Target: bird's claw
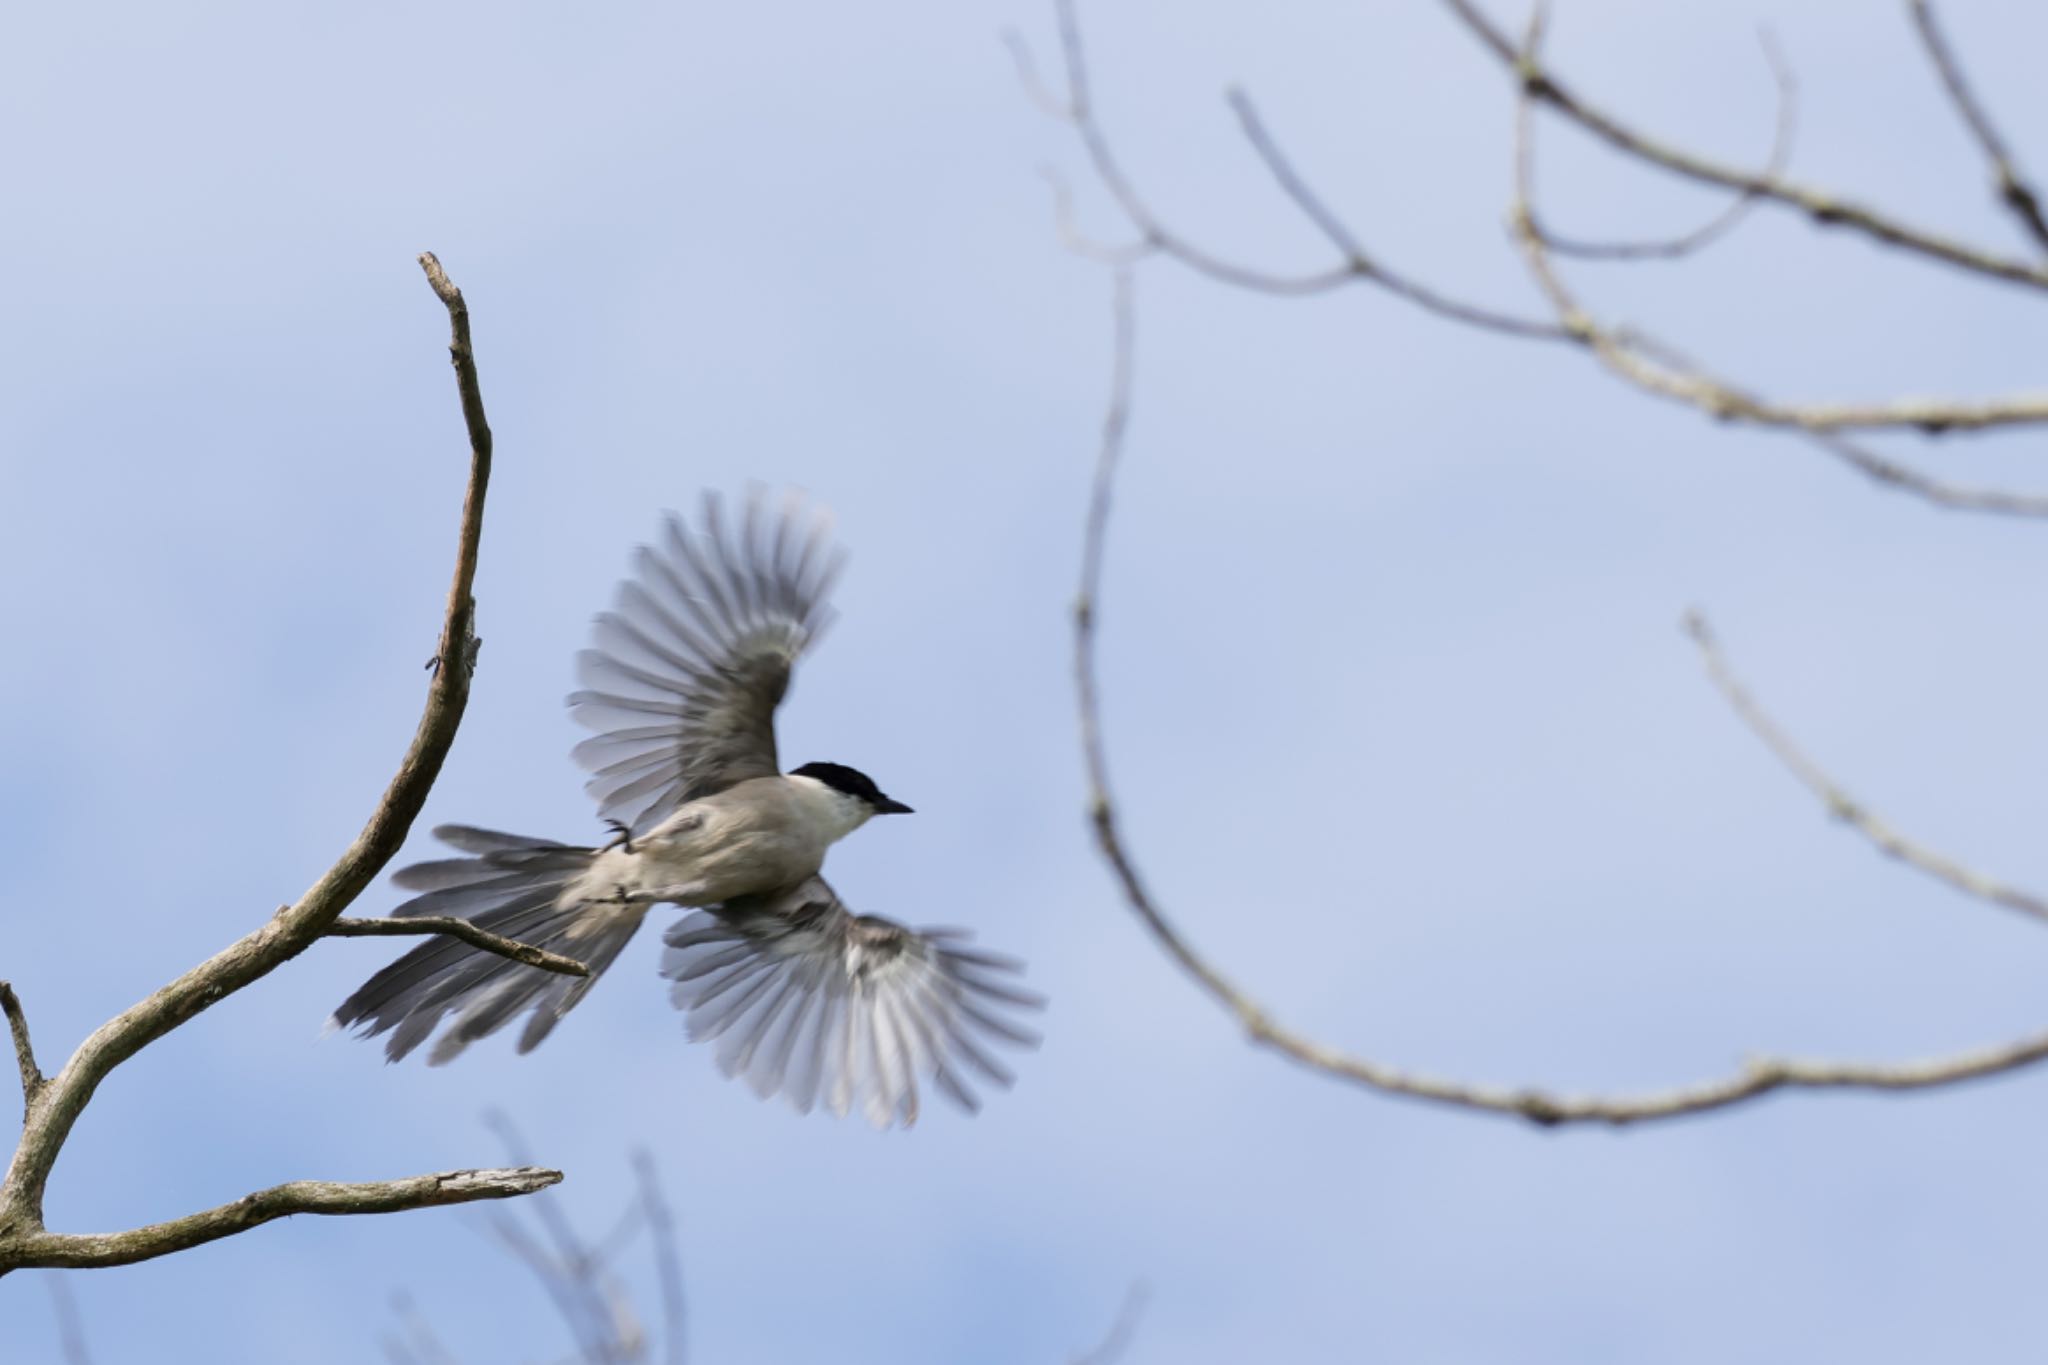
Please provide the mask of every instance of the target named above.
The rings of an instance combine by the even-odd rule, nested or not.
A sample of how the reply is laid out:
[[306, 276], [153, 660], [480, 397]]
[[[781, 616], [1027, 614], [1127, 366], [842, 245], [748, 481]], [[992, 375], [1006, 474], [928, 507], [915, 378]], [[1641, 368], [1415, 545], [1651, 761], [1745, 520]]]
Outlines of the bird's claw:
[[632, 844], [630, 827], [620, 820], [609, 818], [603, 821], [613, 832], [614, 836], [612, 841], [604, 846], [601, 851], [608, 851], [617, 847], [630, 855], [635, 852]]

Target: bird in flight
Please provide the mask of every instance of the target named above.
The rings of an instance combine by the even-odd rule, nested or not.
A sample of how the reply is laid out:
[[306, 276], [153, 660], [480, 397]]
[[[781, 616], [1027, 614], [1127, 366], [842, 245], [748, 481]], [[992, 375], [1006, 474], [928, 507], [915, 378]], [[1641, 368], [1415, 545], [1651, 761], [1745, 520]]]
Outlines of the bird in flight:
[[584, 962], [588, 977], [561, 976], [437, 935], [378, 972], [334, 1011], [333, 1024], [387, 1037], [386, 1058], [399, 1061], [449, 1020], [427, 1057], [439, 1065], [526, 1013], [517, 1051], [535, 1048], [610, 966], [656, 903], [694, 908], [667, 932], [661, 969], [693, 1040], [716, 1040], [720, 1069], [807, 1112], [816, 1104], [843, 1116], [857, 1106], [877, 1128], [915, 1122], [921, 1078], [971, 1113], [980, 1105], [971, 1082], [1012, 1083], [990, 1045], [1035, 1046], [1038, 1036], [1007, 1015], [1044, 1002], [1015, 984], [1020, 962], [971, 947], [963, 930], [921, 929], [850, 911], [819, 873], [828, 847], [877, 816], [911, 813], [859, 770], [829, 761], [781, 771], [773, 722], [795, 663], [831, 620], [826, 598], [844, 560], [827, 542], [827, 522], [793, 497], [772, 514], [754, 494], [732, 528], [713, 494], [695, 528], [670, 513], [658, 545], [641, 547], [577, 665], [582, 688], [567, 699], [574, 718], [595, 733], [574, 748], [613, 840], [593, 848], [451, 824], [433, 833], [464, 856], [413, 864], [393, 875], [396, 886], [419, 893], [393, 915], [447, 915]]

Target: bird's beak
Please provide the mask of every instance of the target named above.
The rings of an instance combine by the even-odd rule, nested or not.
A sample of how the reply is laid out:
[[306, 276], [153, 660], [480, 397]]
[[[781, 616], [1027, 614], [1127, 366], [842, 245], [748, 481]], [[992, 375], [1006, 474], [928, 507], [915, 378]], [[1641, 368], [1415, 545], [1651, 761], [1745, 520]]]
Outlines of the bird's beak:
[[877, 814], [905, 814], [914, 813], [913, 807], [891, 798], [883, 797], [874, 807]]

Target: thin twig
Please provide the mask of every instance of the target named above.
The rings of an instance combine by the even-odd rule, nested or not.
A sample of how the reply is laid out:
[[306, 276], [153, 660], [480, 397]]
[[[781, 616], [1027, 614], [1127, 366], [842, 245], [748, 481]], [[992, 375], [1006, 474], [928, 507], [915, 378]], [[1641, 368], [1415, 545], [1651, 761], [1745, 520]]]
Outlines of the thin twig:
[[80, 1114], [103, 1079], [144, 1047], [298, 955], [318, 940], [401, 848], [440, 771], [466, 705], [476, 652], [473, 596], [492, 446], [475, 367], [466, 303], [431, 253], [419, 262], [450, 318], [450, 345], [471, 451], [453, 578], [446, 602], [435, 671], [415, 734], [395, 774], [363, 829], [328, 871], [296, 901], [253, 932], [96, 1029], [39, 1093], [0, 1188], [0, 1275], [20, 1266], [122, 1264], [182, 1249], [296, 1212], [370, 1213], [524, 1193], [560, 1179], [556, 1172], [456, 1172], [362, 1186], [295, 1181], [201, 1214], [119, 1234], [68, 1237], [43, 1229], [44, 1195], [50, 1172]]
[[1978, 274], [2039, 289], [2048, 289], [2048, 268], [1962, 243], [1829, 193], [1778, 177], [1765, 177], [1717, 162], [1647, 136], [1585, 100], [1549, 70], [1521, 52], [1514, 40], [1481, 12], [1474, 0], [1441, 0], [1444, 5], [1464, 24], [1527, 92], [1626, 155], [1696, 181], [1748, 193], [1799, 210], [1817, 224], [1847, 228], [1894, 248]]
[[[1928, 398], [1843, 403], [1785, 403], [1769, 400], [1701, 371], [1677, 372], [1650, 362], [1571, 312], [1551, 322], [1504, 314], [1456, 300], [1386, 267], [1308, 185], [1242, 92], [1229, 97], [1245, 136], [1282, 191], [1344, 258], [1336, 268], [1289, 276], [1258, 270], [1209, 252], [1165, 224], [1137, 190], [1096, 117], [1074, 0], [1055, 0], [1067, 71], [1068, 99], [1050, 99], [1040, 85], [1032, 97], [1077, 131], [1098, 178], [1140, 235], [1135, 243], [1115, 245], [1091, 241], [1072, 227], [1071, 205], [1055, 180], [1056, 206], [1062, 237], [1081, 254], [1113, 266], [1126, 266], [1151, 254], [1162, 254], [1230, 286], [1288, 297], [1327, 293], [1351, 283], [1365, 281], [1441, 317], [1496, 333], [1589, 346], [1616, 373], [1644, 391], [1689, 405], [1719, 419], [1813, 433], [1903, 429], [1931, 436], [2048, 423], [2048, 392], [2021, 392], [1988, 399]], [[2048, 288], [2048, 268], [1973, 256], [1969, 250], [1901, 229], [1904, 244], [1936, 257], [1981, 265], [1984, 273]], [[1733, 220], [1725, 217], [1675, 242], [1604, 246], [1580, 242], [1588, 254], [1680, 254], [1727, 230]], [[1695, 177], [1739, 191], [1745, 203], [1792, 194], [1777, 174], [1736, 173], [1722, 168], [1717, 176]], [[1562, 103], [1551, 79], [1533, 56], [1518, 65], [1524, 100], [1545, 100], [1571, 117], [1586, 114], [1583, 104]], [[1950, 490], [1936, 500], [1952, 506], [2011, 512], [2019, 498]], [[1814, 213], [1890, 226], [1889, 220], [1800, 190], [1814, 199]], [[1524, 244], [1551, 244], [1525, 198], [1514, 229]], [[1780, 111], [1780, 147], [1789, 146], [1791, 102], [1788, 83]], [[1892, 466], [1883, 481], [1916, 493], [1933, 481], [1896, 477]], [[1019, 76], [1031, 90], [1038, 80], [1026, 57]], [[1497, 32], [1474, 10], [1473, 20], [1485, 35]], [[1773, 54], [1774, 69], [1787, 84], [1791, 76]], [[1463, 13], [1462, 0], [1445, 0]]]
[[[1707, 373], [1698, 363], [1637, 328], [1610, 328], [1593, 319], [1565, 284], [1552, 259], [1549, 239], [1536, 227], [1534, 98], [1525, 88], [1516, 101], [1513, 154], [1515, 197], [1508, 216], [1532, 277], [1552, 305], [1561, 324], [1614, 375], [1647, 392], [1685, 402], [1719, 418], [1767, 419], [1775, 413], [1793, 419], [1769, 424], [1801, 436], [1885, 488], [1907, 493], [1944, 508], [2027, 517], [2048, 517], [2048, 497], [1958, 485], [1941, 481], [1874, 453], [1815, 418], [1820, 409], [1777, 409], [1737, 386]], [[1541, 40], [1541, 5], [1532, 16], [1531, 38]]]
[[663, 1307], [667, 1365], [687, 1365], [687, 1329], [683, 1270], [674, 1217], [662, 1192], [654, 1161], [645, 1149], [634, 1152], [633, 1163], [640, 1190], [640, 1206], [650, 1234]]
[[10, 983], [0, 980], [0, 1012], [4, 1012], [8, 1023], [18, 1066], [24, 1102], [24, 1125], [46, 1082], [36, 1063], [24, 1010], [16, 992]]
[[[1143, 254], [1161, 253], [1204, 275], [1233, 286], [1281, 296], [1319, 295], [1358, 282], [1370, 283], [1436, 313], [1479, 328], [1527, 338], [1561, 341], [1569, 339], [1557, 327], [1460, 302], [1402, 275], [1367, 253], [1346, 233], [1338, 247], [1344, 259], [1337, 267], [1307, 274], [1285, 275], [1245, 266], [1204, 249], [1166, 225], [1150, 207], [1124, 169], [1095, 113], [1075, 0], [1055, 0], [1068, 94], [1063, 101], [1045, 91], [1020, 41], [1012, 44], [1013, 52], [1020, 52], [1019, 77], [1033, 101], [1076, 131], [1097, 176], [1140, 235], [1139, 244], [1107, 249], [1111, 263], [1122, 267]], [[1277, 150], [1253, 137], [1253, 144], [1291, 197], [1312, 199], [1298, 174], [1276, 158]], [[1238, 115], [1243, 122], [1248, 105], [1241, 105]], [[1067, 210], [1062, 204], [1063, 237]], [[1104, 253], [1087, 252], [1099, 260]]]
[[1054, 94], [1041, 78], [1030, 46], [1020, 31], [1014, 28], [1004, 28], [1000, 37], [1014, 64], [1019, 83], [1034, 106], [1050, 118], [1071, 122], [1075, 112], [1068, 103]]
[[560, 1171], [534, 1167], [502, 1169], [452, 1171], [379, 1182], [294, 1181], [249, 1194], [227, 1204], [165, 1222], [111, 1234], [59, 1234], [40, 1229], [10, 1237], [11, 1267], [77, 1268], [125, 1265], [182, 1251], [296, 1214], [341, 1215], [379, 1214], [526, 1195], [560, 1182]]
[[492, 1217], [488, 1226], [504, 1248], [527, 1267], [553, 1301], [557, 1311], [577, 1342], [578, 1359], [594, 1365], [609, 1365], [620, 1358], [610, 1307], [587, 1256], [578, 1248], [558, 1260], [541, 1247], [513, 1217]]
[[[508, 1215], [493, 1218], [489, 1224], [497, 1239], [539, 1279], [576, 1341], [580, 1359], [601, 1364], [615, 1359], [615, 1323], [600, 1277], [602, 1269], [597, 1251], [581, 1236], [556, 1198], [547, 1196], [529, 1206], [554, 1246], [553, 1256], [532, 1240], [516, 1219]], [[484, 1112], [484, 1123], [495, 1131], [512, 1160], [528, 1161], [525, 1137], [507, 1111], [495, 1107]]]
[[[570, 1272], [579, 1274], [594, 1263], [591, 1250], [556, 1199], [536, 1200], [531, 1209], [549, 1235], [562, 1265]], [[482, 1121], [498, 1135], [510, 1159], [523, 1163], [533, 1160], [523, 1133], [507, 1111], [494, 1107], [485, 1111]]]
[[1635, 1095], [1579, 1096], [1539, 1090], [1467, 1083], [1420, 1075], [1339, 1051], [1275, 1022], [1269, 1012], [1195, 949], [1155, 902], [1122, 839], [1101, 726], [1096, 654], [1108, 520], [1131, 410], [1134, 316], [1130, 273], [1118, 271], [1114, 299], [1115, 345], [1111, 391], [1085, 524], [1080, 588], [1074, 611], [1074, 662], [1079, 728], [1089, 789], [1089, 811], [1099, 850], [1113, 872], [1127, 903], [1168, 955], [1257, 1042], [1320, 1074], [1353, 1082], [1384, 1093], [1465, 1109], [1521, 1118], [1537, 1124], [1595, 1123], [1619, 1126], [1717, 1110], [1787, 1088], [1899, 1091], [1950, 1085], [2015, 1070], [2048, 1058], [2048, 1030], [2004, 1044], [1927, 1060], [1877, 1064], [1770, 1057], [1755, 1058], [1726, 1078]]
[[1932, 504], [1955, 510], [2034, 518], [2048, 517], [2048, 496], [2024, 494], [2000, 489], [1960, 485], [1935, 479], [1919, 471], [1879, 455], [1835, 432], [1801, 432], [1808, 440], [1881, 485], [1912, 494]]
[[1040, 170], [1053, 195], [1055, 228], [1061, 244], [1067, 251], [1097, 263], [1114, 267], [1132, 265], [1161, 252], [1157, 244], [1144, 238], [1124, 243], [1104, 242], [1093, 237], [1080, 227], [1074, 206], [1072, 193], [1063, 176], [1054, 167], [1042, 166]]
[[384, 918], [338, 918], [325, 930], [329, 937], [446, 935], [483, 950], [540, 969], [569, 976], [587, 977], [590, 969], [584, 963], [529, 944], [490, 932], [469, 921], [451, 916], [423, 915], [419, 916]]
[[1704, 615], [1696, 610], [1686, 615], [1683, 628], [1700, 650], [1709, 676], [1739, 718], [1773, 754], [1836, 817], [1886, 854], [1965, 894], [2048, 922], [2048, 901], [1978, 872], [1908, 837], [1856, 799], [1798, 747], [1757, 702], [1731, 670]]
[[[1718, 213], [1695, 229], [1675, 237], [1643, 241], [1592, 241], [1560, 235], [1536, 216], [1532, 205], [1531, 224], [1554, 254], [1581, 259], [1614, 262], [1679, 259], [1694, 254], [1727, 236], [1759, 204], [1759, 195], [1746, 187]], [[1777, 111], [1771, 149], [1760, 179], [1778, 179], [1788, 167], [1795, 140], [1797, 100], [1796, 79], [1768, 29], [1759, 32], [1759, 42], [1778, 94]]]
[[1579, 305], [1558, 276], [1527, 204], [1529, 138], [1525, 123], [1518, 156], [1520, 195], [1509, 220], [1534, 278], [1551, 301], [1566, 331], [1590, 350], [1616, 375], [1644, 392], [1690, 406], [1716, 419], [1815, 434], [1838, 435], [1847, 431], [1911, 430], [1930, 435], [2048, 422], [2048, 395], [2016, 394], [1980, 402], [1943, 399], [1914, 399], [1858, 404], [1788, 404], [1773, 402], [1702, 370], [1654, 363], [1640, 346], [1623, 343], [1617, 331], [1601, 327]]
[[1989, 160], [1998, 197], [2012, 212], [2038, 245], [2048, 249], [2048, 226], [2037, 193], [2018, 170], [2009, 148], [1968, 82], [1936, 19], [1930, 0], [1909, 0], [1909, 9], [1921, 40], [1952, 102]]
[[1509, 316], [1451, 299], [1413, 280], [1386, 270], [1366, 253], [1361, 243], [1311, 189], [1271, 136], [1250, 97], [1241, 90], [1231, 90], [1226, 97], [1247, 140], [1283, 192], [1343, 255], [1350, 275], [1372, 281], [1389, 292], [1439, 316], [1486, 330], [1537, 340], [1569, 340], [1560, 326]]

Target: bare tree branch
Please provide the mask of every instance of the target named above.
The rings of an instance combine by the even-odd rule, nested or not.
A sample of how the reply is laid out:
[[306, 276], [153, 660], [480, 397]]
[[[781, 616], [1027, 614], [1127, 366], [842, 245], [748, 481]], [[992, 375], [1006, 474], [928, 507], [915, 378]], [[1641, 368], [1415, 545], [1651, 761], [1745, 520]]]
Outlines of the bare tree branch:
[[1533, 278], [1552, 303], [1565, 332], [1593, 352], [1613, 374], [1642, 391], [1693, 407], [1718, 420], [1830, 435], [1856, 430], [1912, 429], [1928, 435], [2048, 422], [2048, 395], [2012, 395], [1982, 402], [1937, 399], [1910, 399], [1860, 404], [1786, 404], [1770, 401], [1703, 370], [1658, 362], [1641, 343], [1641, 333], [1604, 328], [1582, 309], [1558, 276], [1529, 206], [1531, 136], [1526, 127], [1518, 140], [1518, 197], [1509, 219]]
[[[1075, 0], [1055, 0], [1069, 91], [1064, 101], [1046, 92], [1020, 40], [1011, 42], [1029, 97], [1075, 130], [1100, 181], [1140, 235], [1136, 242], [1119, 246], [1092, 241], [1073, 227], [1065, 189], [1055, 181], [1061, 235], [1079, 253], [1118, 268], [1158, 253], [1232, 286], [1286, 297], [1324, 293], [1354, 282], [1367, 282], [1441, 317], [1489, 331], [1531, 339], [1573, 342], [1590, 349], [1617, 375], [1647, 392], [1695, 407], [1718, 419], [1812, 433], [1905, 429], [1929, 436], [2048, 423], [2048, 392], [2021, 392], [1983, 400], [1937, 397], [1848, 403], [1786, 403], [1768, 400], [1701, 370], [1678, 371], [1655, 363], [1572, 309], [1560, 308], [1557, 323], [1504, 314], [1453, 299], [1388, 268], [1365, 250], [1358, 237], [1306, 183], [1243, 92], [1228, 97], [1248, 141], [1283, 192], [1343, 257], [1340, 266], [1309, 274], [1285, 275], [1254, 269], [1207, 251], [1164, 223], [1134, 186], [1095, 113]], [[1644, 148], [1705, 171], [1692, 177], [1738, 191], [1743, 198], [1717, 220], [1675, 242], [1627, 244], [1571, 243], [1584, 254], [1640, 259], [1647, 255], [1683, 255], [1724, 233], [1748, 203], [1793, 197], [1836, 220], [1885, 229], [1893, 243], [1941, 259], [1982, 267], [1979, 272], [2048, 289], [2048, 268], [1979, 255], [1812, 191], [1790, 189], [1772, 167], [1759, 174], [1735, 172], [1620, 130]], [[1542, 100], [1582, 123], [1596, 114], [1556, 85], [1533, 55], [1523, 61], [1509, 44], [1504, 49], [1520, 78], [1523, 100]], [[2006, 495], [1944, 488], [1932, 500], [1954, 507], [2010, 512], [2026, 501]], [[1883, 460], [1836, 451], [1843, 459], [1894, 486], [1916, 493], [1933, 485]], [[1781, 86], [1779, 154], [1790, 146], [1791, 74], [1766, 45]], [[1514, 227], [1525, 248], [1551, 246], [1525, 196]], [[1463, 0], [1444, 0], [1490, 41], [1499, 31]], [[1539, 276], [1555, 305], [1559, 291], [1547, 264]]]
[[111, 1234], [58, 1234], [39, 1229], [10, 1237], [11, 1267], [99, 1267], [130, 1264], [189, 1249], [282, 1218], [299, 1214], [344, 1215], [385, 1213], [525, 1195], [560, 1182], [561, 1172], [535, 1167], [459, 1170], [378, 1182], [344, 1183], [305, 1180], [290, 1182], [253, 1193], [224, 1205], [169, 1221]]
[[1803, 433], [1809, 441], [1879, 483], [1910, 494], [1938, 506], [1956, 510], [2026, 517], [2048, 517], [2048, 496], [2024, 494], [1998, 489], [1959, 485], [1936, 479], [1873, 452], [1834, 432]]
[[1372, 281], [1388, 292], [1440, 316], [1486, 330], [1537, 340], [1570, 340], [1562, 328], [1547, 323], [1525, 320], [1465, 304], [1376, 264], [1354, 235], [1308, 186], [1268, 132], [1254, 104], [1244, 92], [1235, 89], [1226, 96], [1246, 138], [1282, 191], [1346, 258], [1349, 276]]
[[[1610, 328], [1591, 317], [1563, 281], [1550, 256], [1550, 241], [1540, 230], [1534, 200], [1534, 101], [1526, 89], [1517, 101], [1514, 140], [1514, 199], [1508, 216], [1532, 277], [1555, 310], [1561, 324], [1596, 356], [1611, 373], [1646, 392], [1691, 404], [1718, 418], [1757, 417], [1772, 411], [1769, 404], [1706, 371], [1674, 348], [1634, 328]], [[1950, 509], [2048, 518], [2048, 497], [1943, 483], [1866, 449], [1831, 427], [1812, 423], [1813, 409], [1782, 409], [1795, 420], [1782, 424], [1880, 485]], [[1531, 41], [1541, 40], [1543, 10], [1539, 5], [1531, 22]]]
[[0, 1010], [7, 1018], [18, 1065], [24, 1101], [24, 1124], [46, 1082], [37, 1065], [23, 1008], [11, 983], [0, 981]]
[[542, 970], [578, 977], [588, 977], [589, 969], [585, 963], [483, 929], [471, 922], [452, 916], [423, 915], [391, 918], [338, 918], [325, 930], [329, 937], [447, 935], [477, 948]]
[[[1476, 327], [1522, 337], [1562, 341], [1568, 339], [1562, 331], [1549, 323], [1527, 320], [1454, 300], [1397, 272], [1367, 253], [1348, 232], [1335, 239], [1343, 260], [1338, 267], [1304, 275], [1282, 275], [1245, 266], [1207, 251], [1167, 226], [1149, 207], [1125, 172], [1095, 114], [1074, 0], [1056, 0], [1067, 88], [1064, 100], [1045, 91], [1022, 41], [1011, 39], [1011, 49], [1019, 57], [1019, 77], [1033, 101], [1076, 131], [1098, 178], [1142, 237], [1134, 247], [1108, 248], [1113, 264], [1126, 264], [1143, 254], [1163, 254], [1204, 275], [1238, 287], [1284, 296], [1324, 293], [1352, 283], [1373, 284], [1426, 309]], [[1268, 139], [1263, 141], [1254, 115], [1245, 129], [1270, 170], [1298, 204], [1313, 201], [1300, 177], [1277, 156]], [[1310, 214], [1326, 234], [1334, 219], [1326, 213]], [[1239, 117], [1243, 122], [1250, 105], [1240, 102]], [[1067, 209], [1061, 204], [1063, 225]]]
[[1974, 93], [1938, 24], [1930, 0], [1909, 0], [1909, 10], [1921, 39], [1955, 107], [1990, 162], [1997, 194], [2039, 246], [2048, 249], [2048, 224], [2035, 191], [2018, 170], [2007, 145]]
[[488, 1227], [501, 1246], [524, 1265], [541, 1284], [577, 1343], [574, 1359], [592, 1365], [618, 1365], [641, 1357], [644, 1339], [619, 1286], [608, 1277], [580, 1239], [556, 1256], [541, 1247], [517, 1220], [507, 1215], [491, 1218]]
[[644, 1148], [633, 1153], [633, 1164], [640, 1191], [640, 1210], [651, 1237], [663, 1308], [667, 1365], [686, 1365], [688, 1360], [684, 1279], [674, 1217], [663, 1194], [653, 1158]]
[[[556, 1199], [544, 1198], [529, 1206], [553, 1245], [553, 1253], [539, 1244], [516, 1218], [505, 1214], [491, 1218], [487, 1228], [502, 1247], [525, 1265], [543, 1287], [577, 1344], [573, 1360], [590, 1365], [619, 1365], [644, 1359], [648, 1340], [632, 1310], [624, 1286], [606, 1264], [611, 1251], [584, 1238]], [[507, 1112], [494, 1108], [484, 1114], [485, 1123], [495, 1131], [513, 1160], [527, 1160], [524, 1136]]]
[[1074, 613], [1075, 673], [1079, 729], [1089, 787], [1089, 811], [1099, 850], [1115, 875], [1127, 903], [1167, 954], [1223, 1009], [1236, 1018], [1251, 1039], [1314, 1071], [1386, 1093], [1482, 1112], [1518, 1117], [1542, 1125], [1597, 1123], [1617, 1126], [1709, 1112], [1790, 1088], [1899, 1091], [1944, 1086], [2016, 1070], [2048, 1058], [2048, 1031], [1996, 1046], [1926, 1060], [1873, 1064], [1776, 1057], [1755, 1057], [1730, 1077], [1635, 1095], [1569, 1095], [1542, 1090], [1467, 1083], [1413, 1073], [1342, 1052], [1279, 1024], [1266, 1009], [1196, 950], [1155, 901], [1122, 837], [1102, 732], [1096, 658], [1104, 555], [1114, 487], [1130, 419], [1133, 366], [1134, 309], [1130, 270], [1115, 275], [1113, 379], [1084, 531], [1081, 580]]
[[1817, 224], [1843, 227], [1890, 246], [1984, 276], [2039, 289], [2048, 289], [2048, 269], [1956, 241], [1824, 191], [1772, 176], [1761, 176], [1729, 166], [1647, 136], [1584, 99], [1533, 58], [1522, 53], [1509, 35], [1486, 17], [1473, 0], [1441, 0], [1444, 5], [1465, 25], [1531, 95], [1628, 156], [1696, 181], [1732, 189], [1799, 210]]
[[1967, 895], [2048, 922], [2048, 901], [1968, 868], [1956, 860], [1909, 838], [1853, 797], [1806, 755], [1759, 705], [1729, 667], [1705, 615], [1695, 611], [1686, 614], [1684, 628], [1698, 646], [1709, 675], [1737, 715], [1780, 762], [1837, 817], [1886, 854]]
[[[1561, 236], [1531, 212], [1531, 225], [1554, 254], [1581, 259], [1621, 262], [1676, 259], [1691, 255], [1717, 242], [1741, 223], [1760, 200], [1754, 191], [1745, 188], [1725, 208], [1697, 228], [1675, 237], [1657, 240], [1600, 242]], [[1777, 91], [1777, 112], [1772, 145], [1761, 179], [1780, 178], [1789, 163], [1796, 132], [1797, 89], [1794, 74], [1767, 29], [1759, 33], [1760, 45]]]
[[74, 1125], [99, 1085], [120, 1063], [214, 1004], [268, 974], [319, 940], [401, 847], [438, 774], [465, 709], [477, 647], [472, 593], [493, 449], [474, 362], [466, 302], [430, 253], [419, 262], [450, 317], [451, 351], [471, 452], [455, 565], [426, 704], [412, 741], [368, 822], [331, 868], [293, 904], [278, 911], [267, 923], [95, 1030], [29, 1102], [22, 1135], [0, 1187], [0, 1274], [26, 1265], [118, 1265], [176, 1251], [297, 1212], [340, 1213], [383, 1212], [524, 1193], [560, 1179], [551, 1171], [451, 1172], [363, 1186], [296, 1181], [187, 1218], [112, 1235], [51, 1234], [43, 1226], [43, 1198], [49, 1175]]

